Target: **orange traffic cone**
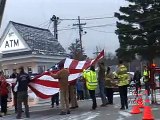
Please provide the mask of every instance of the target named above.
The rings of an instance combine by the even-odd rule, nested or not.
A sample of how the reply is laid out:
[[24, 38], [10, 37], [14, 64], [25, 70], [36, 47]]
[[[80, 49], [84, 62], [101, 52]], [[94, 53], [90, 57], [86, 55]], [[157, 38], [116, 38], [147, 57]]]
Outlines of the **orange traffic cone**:
[[143, 101], [141, 102], [142, 101], [138, 101], [138, 104], [139, 108], [144, 108]]
[[132, 108], [132, 111], [129, 113], [133, 114], [137, 114], [141, 113], [141, 112], [138, 105], [134, 105]]
[[149, 107], [151, 106], [145, 106], [144, 109], [143, 117], [142, 120], [154, 120], [154, 119], [151, 108]]
[[138, 96], [140, 96], [137, 101], [136, 101], [139, 107], [140, 108], [144, 108], [143, 103], [143, 99], [141, 95]]

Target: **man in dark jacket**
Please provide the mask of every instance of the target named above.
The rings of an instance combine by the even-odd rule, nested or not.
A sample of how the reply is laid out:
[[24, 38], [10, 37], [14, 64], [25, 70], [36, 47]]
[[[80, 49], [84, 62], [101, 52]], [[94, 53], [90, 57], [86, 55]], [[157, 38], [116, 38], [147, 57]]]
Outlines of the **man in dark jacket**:
[[28, 89], [28, 85], [30, 81], [30, 78], [28, 74], [24, 72], [24, 68], [22, 67], [20, 67], [19, 70], [20, 71], [18, 76], [17, 77], [17, 81], [18, 85], [17, 90], [17, 119], [21, 119], [22, 109], [22, 102], [24, 103], [25, 109], [25, 113], [27, 118], [31, 117], [30, 116], [29, 114], [28, 99], [28, 91], [27, 93]]

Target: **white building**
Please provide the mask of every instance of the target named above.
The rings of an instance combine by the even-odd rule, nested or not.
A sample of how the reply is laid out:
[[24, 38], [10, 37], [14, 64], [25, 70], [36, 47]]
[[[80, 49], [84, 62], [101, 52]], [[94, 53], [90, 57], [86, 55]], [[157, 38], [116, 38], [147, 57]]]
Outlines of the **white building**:
[[9, 75], [12, 73], [13, 69], [17, 69], [21, 66], [23, 66], [26, 72], [31, 73], [40, 73], [46, 70], [58, 62], [66, 57], [66, 52], [62, 46], [60, 44], [53, 36], [53, 35], [48, 29], [44, 29], [31, 26], [18, 23], [17, 23], [10, 21], [3, 34], [0, 41], [0, 53], [2, 53], [0, 60], [1, 69], [4, 70], [5, 75]]

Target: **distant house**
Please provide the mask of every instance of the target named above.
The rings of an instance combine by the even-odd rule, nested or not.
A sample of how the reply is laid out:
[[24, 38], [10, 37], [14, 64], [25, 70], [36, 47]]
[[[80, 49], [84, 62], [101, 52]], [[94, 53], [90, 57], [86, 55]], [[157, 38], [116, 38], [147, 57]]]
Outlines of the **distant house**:
[[18, 69], [18, 67], [23, 66], [24, 66], [26, 72], [31, 73], [40, 73], [46, 70], [53, 65], [66, 57], [67, 55], [65, 50], [58, 41], [54, 37], [52, 33], [47, 29], [40, 28], [32, 26], [14, 22], [10, 21], [3, 34], [0, 41], [0, 51], [2, 55], [0, 60], [1, 66], [5, 73], [7, 75], [11, 74], [13, 69]]

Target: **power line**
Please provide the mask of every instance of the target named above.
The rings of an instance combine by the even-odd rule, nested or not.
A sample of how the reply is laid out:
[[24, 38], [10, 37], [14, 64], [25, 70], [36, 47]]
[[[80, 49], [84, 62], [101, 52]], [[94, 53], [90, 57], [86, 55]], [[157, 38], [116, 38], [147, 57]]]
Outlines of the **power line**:
[[48, 30], [49, 29], [52, 22], [50, 21], [48, 26]]
[[91, 28], [87, 28], [87, 29], [98, 32], [107, 33], [116, 33], [114, 32], [109, 32], [98, 30], [93, 29]]
[[[84, 28], [91, 28], [102, 27], [111, 26], [115, 26], [115, 24], [104, 24], [102, 25], [91, 26], [83, 27]], [[58, 31], [68, 30], [77, 29], [79, 28], [69, 28], [67, 29], [59, 29]]]
[[50, 20], [48, 20], [38, 25], [39, 26], [45, 25], [49, 23], [47, 22], [50, 22]]
[[[97, 20], [110, 18], [116, 18], [112, 16], [110, 17], [101, 17], [89, 18], [83, 18], [80, 20]], [[62, 20], [77, 20], [79, 19], [68, 18], [66, 19], [59, 19]]]
[[115, 26], [115, 24], [105, 24], [101, 25], [98, 25], [94, 26], [82, 27], [85, 28], [89, 28], [100, 27], [111, 26]]

